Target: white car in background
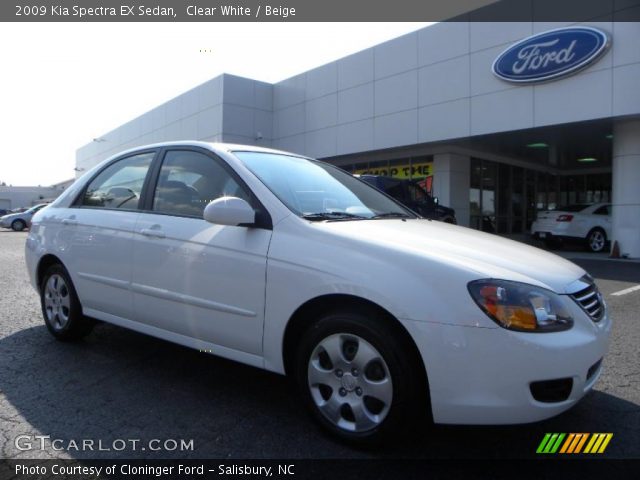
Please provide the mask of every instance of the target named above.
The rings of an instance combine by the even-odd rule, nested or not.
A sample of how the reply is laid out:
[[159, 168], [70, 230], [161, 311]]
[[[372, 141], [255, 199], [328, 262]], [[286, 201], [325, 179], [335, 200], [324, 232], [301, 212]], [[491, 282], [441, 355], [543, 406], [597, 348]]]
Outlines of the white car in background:
[[36, 215], [26, 243], [26, 260], [31, 281], [40, 297], [44, 320], [51, 333], [60, 340], [76, 340], [88, 334], [97, 319], [291, 377], [296, 381], [303, 400], [317, 421], [336, 436], [355, 442], [376, 441], [415, 428], [424, 415], [440, 423], [471, 424], [529, 423], [559, 414], [577, 403], [593, 386], [599, 376], [611, 328], [606, 306], [593, 279], [579, 266], [548, 252], [487, 233], [421, 218], [374, 187], [329, 164], [287, 153], [255, 147], [197, 142], [172, 142], [137, 148], [115, 156], [88, 172], [48, 207]]
[[565, 240], [576, 241], [584, 241], [588, 249], [593, 252], [603, 252], [610, 238], [611, 226], [611, 204], [605, 203], [596, 203], [594, 204], [578, 204], [560, 207], [554, 210], [543, 211], [538, 213], [537, 219], [532, 223], [531, 232], [534, 238], [542, 240], [549, 246], [554, 246]]

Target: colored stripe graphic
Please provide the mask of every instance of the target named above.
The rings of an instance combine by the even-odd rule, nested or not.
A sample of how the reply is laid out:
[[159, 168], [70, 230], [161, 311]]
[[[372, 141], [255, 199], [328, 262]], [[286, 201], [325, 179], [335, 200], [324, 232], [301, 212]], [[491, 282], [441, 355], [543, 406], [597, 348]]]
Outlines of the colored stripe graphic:
[[612, 433], [594, 433], [586, 448], [584, 453], [597, 453], [599, 454], [604, 452], [610, 441], [613, 435]]
[[537, 454], [543, 453], [543, 450], [547, 442], [551, 436], [551, 434], [549, 433], [547, 433], [539, 445], [536, 451]]
[[573, 453], [580, 453], [589, 435], [588, 433], [583, 433], [581, 438], [576, 447]]
[[537, 448], [536, 453], [552, 454], [556, 453], [562, 441], [566, 435], [565, 433], [547, 433]]
[[571, 433], [567, 434], [563, 433], [546, 433], [538, 447], [535, 453], [542, 454], [553, 454], [557, 453], [564, 454], [578, 454], [582, 453], [589, 454], [600, 454], [604, 452], [613, 436], [613, 433]]
[[574, 439], [576, 434], [574, 433], [570, 433], [562, 447], [559, 453], [563, 454], [564, 453], [566, 452], [569, 446], [570, 446]]
[[586, 434], [578, 433], [576, 433], [573, 441], [566, 452], [570, 454], [575, 452], [577, 454], [576, 449], [579, 443], [583, 440], [583, 436], [587, 435]]

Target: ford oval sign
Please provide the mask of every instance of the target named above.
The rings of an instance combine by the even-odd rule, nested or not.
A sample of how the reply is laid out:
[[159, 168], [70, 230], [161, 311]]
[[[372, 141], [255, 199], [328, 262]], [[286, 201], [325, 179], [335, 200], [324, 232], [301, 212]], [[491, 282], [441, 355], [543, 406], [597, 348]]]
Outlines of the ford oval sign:
[[494, 61], [492, 68], [494, 74], [505, 81], [517, 83], [529, 83], [540, 82], [559, 78], [573, 73], [585, 67], [597, 59], [606, 51], [610, 44], [608, 35], [600, 30], [589, 27], [569, 27], [544, 32], [530, 37], [517, 43], [506, 50]]

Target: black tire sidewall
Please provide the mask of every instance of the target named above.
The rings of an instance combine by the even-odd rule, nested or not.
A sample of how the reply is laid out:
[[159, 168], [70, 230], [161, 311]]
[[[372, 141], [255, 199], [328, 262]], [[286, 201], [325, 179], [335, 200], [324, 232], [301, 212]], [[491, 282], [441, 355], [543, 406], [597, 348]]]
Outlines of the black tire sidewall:
[[[429, 408], [426, 401], [420, 406], [416, 400], [423, 397], [418, 390], [421, 386], [422, 381], [411, 381], [410, 377], [411, 373], [420, 371], [414, 360], [406, 354], [408, 350], [402, 337], [397, 335], [380, 320], [379, 315], [348, 310], [329, 313], [323, 316], [304, 333], [298, 347], [294, 372], [297, 386], [306, 406], [319, 424], [335, 436], [350, 443], [365, 446], [377, 445], [388, 439], [396, 437], [400, 432], [408, 416], [417, 408]], [[319, 342], [331, 335], [339, 333], [352, 334], [361, 337], [375, 347], [385, 360], [390, 373], [393, 386], [393, 399], [388, 415], [378, 427], [366, 432], [350, 432], [339, 428], [325, 418], [313, 401], [308, 384], [307, 370], [309, 358]]]

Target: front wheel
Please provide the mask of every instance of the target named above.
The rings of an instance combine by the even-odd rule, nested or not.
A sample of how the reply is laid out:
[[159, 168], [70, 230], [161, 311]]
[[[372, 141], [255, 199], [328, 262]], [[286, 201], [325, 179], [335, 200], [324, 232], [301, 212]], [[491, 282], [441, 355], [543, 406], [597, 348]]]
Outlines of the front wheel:
[[415, 423], [418, 418], [424, 419], [429, 407], [422, 367], [410, 353], [414, 348], [394, 329], [388, 328], [374, 312], [368, 314], [346, 311], [326, 315], [305, 332], [299, 346], [297, 358], [296, 379], [303, 398], [317, 421], [327, 430], [341, 439], [361, 444], [375, 444], [397, 435], [410, 419]]
[[58, 339], [63, 341], [80, 339], [89, 334], [94, 324], [92, 320], [85, 317], [82, 313], [82, 309], [72, 282], [65, 268], [61, 265], [55, 264], [48, 268], [43, 277], [40, 289], [41, 297], [41, 307], [45, 323], [50, 332]]
[[587, 246], [590, 251], [595, 253], [602, 252], [605, 248], [607, 240], [606, 234], [603, 229], [597, 228], [592, 229], [586, 237]]

